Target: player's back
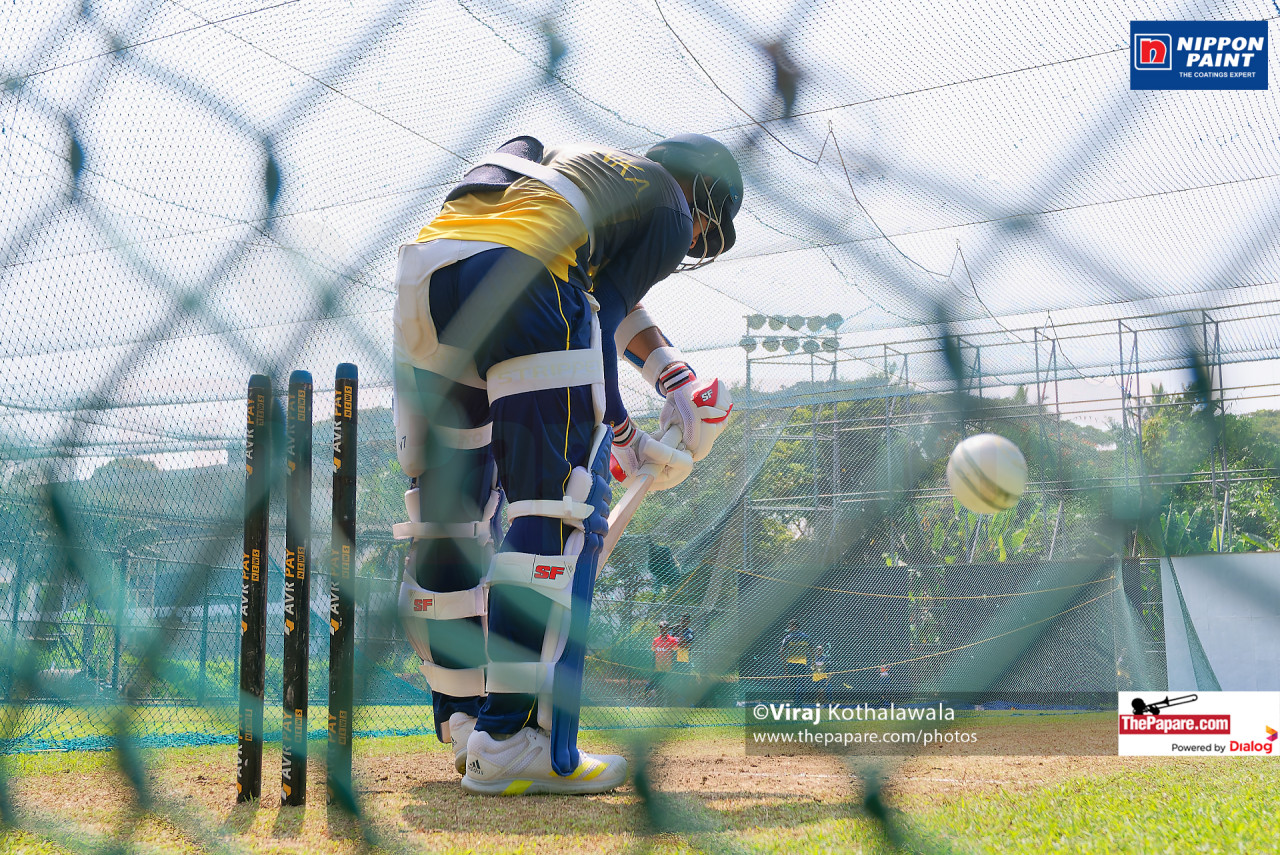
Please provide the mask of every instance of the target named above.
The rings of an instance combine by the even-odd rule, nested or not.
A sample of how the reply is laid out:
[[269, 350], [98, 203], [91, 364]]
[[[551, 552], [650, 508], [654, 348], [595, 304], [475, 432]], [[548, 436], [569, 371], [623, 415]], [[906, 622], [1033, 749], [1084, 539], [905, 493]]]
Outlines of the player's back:
[[783, 658], [789, 663], [800, 664], [808, 664], [810, 660], [811, 640], [807, 634], [801, 631], [793, 631], [784, 636], [782, 647]]
[[[586, 194], [594, 223], [591, 245], [579, 247], [579, 259], [592, 274], [610, 263], [626, 260], [638, 249], [669, 246], [670, 263], [659, 266], [674, 268], [687, 250], [689, 237], [688, 224], [691, 220], [687, 202], [676, 180], [659, 165], [641, 156], [602, 146], [568, 146], [547, 150], [543, 162], [571, 179]], [[639, 301], [643, 294], [622, 294], [630, 306]], [[671, 234], [654, 235], [655, 230]]]

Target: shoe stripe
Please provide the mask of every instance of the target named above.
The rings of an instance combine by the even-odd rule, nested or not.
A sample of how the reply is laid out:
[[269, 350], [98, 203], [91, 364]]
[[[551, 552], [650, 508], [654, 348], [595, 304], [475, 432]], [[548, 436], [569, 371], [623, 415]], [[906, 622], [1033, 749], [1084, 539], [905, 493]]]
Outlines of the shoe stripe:
[[592, 770], [598, 762], [592, 758], [588, 758], [582, 760], [574, 771], [567, 776], [567, 780], [577, 780], [582, 776]]
[[514, 780], [503, 791], [502, 795], [518, 795], [522, 794], [532, 785], [532, 781], [528, 780]]
[[603, 762], [597, 761], [596, 765], [588, 773], [583, 776], [582, 781], [588, 781], [593, 780], [607, 770], [609, 764]]

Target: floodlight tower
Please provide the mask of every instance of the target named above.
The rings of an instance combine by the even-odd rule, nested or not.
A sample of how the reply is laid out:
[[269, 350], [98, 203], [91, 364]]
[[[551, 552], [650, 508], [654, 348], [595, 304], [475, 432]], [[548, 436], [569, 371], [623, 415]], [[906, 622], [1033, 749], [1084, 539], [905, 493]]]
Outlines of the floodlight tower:
[[[745, 316], [746, 330], [739, 343], [746, 355], [746, 392], [751, 393], [753, 368], [758, 363], [794, 363], [793, 354], [803, 353], [809, 357], [810, 379], [816, 393], [817, 363], [822, 362], [831, 366], [831, 380], [837, 379], [841, 348], [839, 330], [845, 319], [835, 312], [827, 316], [811, 316], [757, 313]], [[813, 455], [813, 494], [811, 507], [790, 507], [792, 511], [818, 512], [821, 496], [818, 471], [818, 410], [821, 404], [815, 401], [810, 436]], [[750, 571], [752, 562], [751, 522], [754, 516], [753, 502], [748, 493], [743, 500], [743, 569]], [[833, 402], [833, 416], [830, 440], [832, 444], [832, 503], [833, 521], [835, 495], [838, 491], [839, 471], [837, 408]], [[751, 459], [754, 431], [749, 420], [743, 432], [745, 459]], [[766, 497], [761, 501], [775, 511], [777, 503]]]
[[[825, 316], [809, 316], [776, 314], [768, 316], [758, 313], [745, 316], [747, 330], [739, 342], [746, 354], [746, 391], [751, 392], [753, 362], [775, 362], [799, 351], [809, 355], [811, 382], [816, 383], [816, 366], [819, 361], [825, 362], [831, 366], [831, 380], [837, 379], [840, 351], [839, 329], [845, 320], [838, 312]], [[761, 347], [765, 353], [752, 356]], [[780, 348], [785, 354], [777, 354]]]

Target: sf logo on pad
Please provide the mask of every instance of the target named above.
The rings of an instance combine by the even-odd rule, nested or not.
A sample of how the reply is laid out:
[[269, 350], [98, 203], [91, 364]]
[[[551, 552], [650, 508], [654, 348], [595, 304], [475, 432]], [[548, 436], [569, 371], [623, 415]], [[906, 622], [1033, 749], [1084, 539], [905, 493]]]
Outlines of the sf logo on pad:
[[1133, 34], [1133, 47], [1134, 67], [1139, 70], [1172, 70], [1172, 39], [1170, 34]]
[[566, 568], [562, 566], [540, 565], [535, 566], [534, 578], [554, 580], [560, 575], [564, 573]]

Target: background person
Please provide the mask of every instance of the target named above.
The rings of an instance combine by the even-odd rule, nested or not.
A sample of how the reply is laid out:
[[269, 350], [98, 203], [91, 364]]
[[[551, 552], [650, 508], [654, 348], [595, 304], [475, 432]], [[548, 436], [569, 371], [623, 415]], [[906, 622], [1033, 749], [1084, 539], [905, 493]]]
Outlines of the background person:
[[649, 690], [654, 694], [659, 705], [666, 705], [668, 701], [669, 679], [673, 666], [676, 651], [679, 645], [679, 638], [670, 632], [668, 621], [662, 620], [659, 624], [659, 630], [652, 643], [654, 662], [654, 676], [650, 683]]
[[830, 678], [828, 660], [822, 644], [815, 645], [811, 669], [815, 692], [815, 703], [822, 703], [828, 699], [829, 694]]
[[812, 674], [811, 661], [813, 642], [808, 634], [800, 630], [798, 622], [794, 618], [788, 622], [787, 632], [781, 641], [780, 656], [786, 678], [784, 682], [784, 693], [790, 696], [794, 704], [799, 705], [803, 703]]
[[671, 633], [678, 639], [673, 666], [673, 683], [679, 699], [684, 704], [693, 696], [694, 686], [694, 671], [692, 667], [692, 645], [695, 637], [690, 625], [692, 616], [688, 613], [683, 613]]

